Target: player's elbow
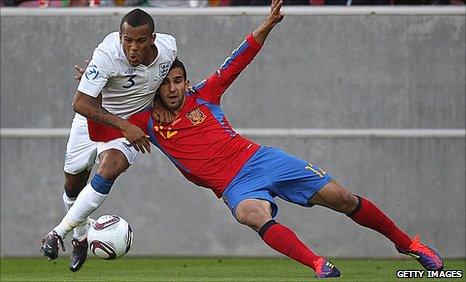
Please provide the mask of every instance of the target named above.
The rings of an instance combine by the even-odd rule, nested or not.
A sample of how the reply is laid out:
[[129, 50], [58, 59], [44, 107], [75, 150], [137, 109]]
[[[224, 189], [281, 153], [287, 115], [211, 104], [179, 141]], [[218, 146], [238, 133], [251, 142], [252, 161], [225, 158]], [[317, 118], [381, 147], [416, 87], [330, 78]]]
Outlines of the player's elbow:
[[84, 103], [85, 98], [84, 95], [78, 92], [77, 92], [72, 103], [73, 110], [77, 113], [85, 115], [84, 114], [84, 107], [85, 101]]
[[72, 105], [73, 109], [73, 111], [77, 112], [77, 108], [76, 103], [73, 99]]
[[73, 111], [79, 113], [80, 107], [79, 103], [77, 99], [74, 99], [72, 103]]

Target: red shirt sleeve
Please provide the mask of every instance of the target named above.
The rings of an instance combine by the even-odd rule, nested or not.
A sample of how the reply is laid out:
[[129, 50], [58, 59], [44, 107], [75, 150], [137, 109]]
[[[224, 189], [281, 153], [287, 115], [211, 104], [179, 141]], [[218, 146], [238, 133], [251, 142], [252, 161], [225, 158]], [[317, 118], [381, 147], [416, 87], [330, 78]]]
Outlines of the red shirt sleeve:
[[221, 96], [225, 91], [254, 58], [260, 50], [262, 46], [258, 43], [250, 33], [246, 38], [231, 54], [224, 62], [216, 72], [208, 78], [193, 87], [193, 90], [197, 91], [202, 99], [206, 100], [215, 104], [219, 104]]

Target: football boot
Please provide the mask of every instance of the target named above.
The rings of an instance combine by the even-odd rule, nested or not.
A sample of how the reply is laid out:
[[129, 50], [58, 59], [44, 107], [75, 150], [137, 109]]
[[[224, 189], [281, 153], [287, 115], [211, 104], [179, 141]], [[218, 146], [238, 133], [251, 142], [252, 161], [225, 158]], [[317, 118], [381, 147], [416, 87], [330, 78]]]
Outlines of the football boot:
[[315, 277], [318, 278], [323, 278], [340, 277], [341, 275], [340, 271], [330, 262], [326, 260], [323, 258], [319, 258], [315, 263], [315, 273], [316, 271]]
[[59, 245], [61, 245], [62, 250], [65, 251], [63, 240], [55, 231], [53, 231], [49, 233], [42, 239], [41, 244], [41, 251], [45, 254], [43, 255], [49, 259], [49, 260], [53, 260], [57, 258], [58, 257], [58, 253]]
[[430, 270], [443, 270], [444, 265], [443, 261], [436, 251], [420, 242], [419, 235], [416, 234], [408, 250], [402, 250], [397, 247], [398, 252], [403, 254], [408, 255], [419, 262], [425, 269]]

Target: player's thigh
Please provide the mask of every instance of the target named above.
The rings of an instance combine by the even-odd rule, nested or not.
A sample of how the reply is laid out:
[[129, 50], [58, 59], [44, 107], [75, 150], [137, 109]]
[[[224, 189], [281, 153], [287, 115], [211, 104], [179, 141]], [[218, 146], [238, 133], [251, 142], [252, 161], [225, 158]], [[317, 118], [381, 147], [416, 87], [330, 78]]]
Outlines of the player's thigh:
[[73, 120], [67, 145], [64, 160], [64, 173], [71, 175], [76, 175], [86, 170], [91, 170], [95, 162], [97, 154], [97, 143], [90, 140], [88, 135], [87, 122], [82, 116], [76, 116]]
[[340, 212], [347, 213], [351, 212], [357, 205], [357, 197], [350, 191], [342, 186], [334, 180], [333, 180], [328, 183], [313, 196], [309, 199], [309, 203], [313, 205], [319, 205], [327, 207]]
[[222, 192], [222, 198], [224, 202], [230, 210], [233, 216], [237, 219], [237, 208], [239, 204], [247, 200], [258, 200], [265, 201], [270, 208], [272, 217], [276, 216], [278, 212], [278, 207], [270, 190], [269, 192], [271, 183], [266, 173], [263, 172], [267, 169], [260, 165], [262, 164], [257, 165], [255, 161], [259, 159], [254, 155], [230, 183], [226, 189]]
[[271, 186], [271, 192], [282, 199], [292, 203], [307, 207], [309, 206], [309, 199], [313, 196], [328, 183], [332, 180], [331, 176], [325, 171], [318, 166], [289, 154], [279, 149], [275, 149], [269, 153], [268, 170], [267, 170], [270, 178], [273, 184]]
[[138, 153], [128, 142], [125, 138], [120, 138], [107, 142], [103, 142], [99, 143], [98, 147], [97, 152], [99, 156], [99, 166], [96, 172], [107, 179], [111, 180], [115, 179], [135, 162]]
[[264, 224], [272, 219], [272, 209], [271, 204], [268, 200], [254, 199], [245, 199], [237, 205], [235, 214], [237, 221], [241, 223], [249, 226], [255, 230], [258, 231]]

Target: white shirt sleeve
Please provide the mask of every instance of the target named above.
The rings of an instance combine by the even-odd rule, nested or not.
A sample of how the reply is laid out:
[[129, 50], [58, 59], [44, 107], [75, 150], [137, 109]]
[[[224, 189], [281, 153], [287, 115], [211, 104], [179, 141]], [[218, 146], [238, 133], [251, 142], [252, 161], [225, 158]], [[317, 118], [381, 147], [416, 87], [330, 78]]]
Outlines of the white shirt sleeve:
[[177, 49], [176, 40], [172, 35], [160, 33], [157, 33], [156, 44], [158, 48], [162, 48], [166, 50], [165, 52], [168, 57], [168, 59], [172, 62], [174, 61], [177, 55]]
[[98, 47], [94, 52], [93, 56], [85, 71], [84, 75], [82, 77], [78, 86], [78, 91], [93, 97], [97, 97], [107, 83], [113, 72], [113, 62], [111, 56], [105, 51]]
[[177, 55], [177, 49], [176, 40], [173, 36], [169, 35], [170, 49], [172, 57], [172, 62], [174, 61]]

